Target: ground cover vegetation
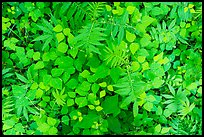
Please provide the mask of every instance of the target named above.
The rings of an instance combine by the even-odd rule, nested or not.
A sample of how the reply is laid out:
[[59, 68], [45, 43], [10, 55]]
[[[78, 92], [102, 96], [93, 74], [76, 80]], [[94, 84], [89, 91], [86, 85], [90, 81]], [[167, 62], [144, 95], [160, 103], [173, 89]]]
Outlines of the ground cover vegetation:
[[6, 135], [19, 135], [23, 134], [34, 135], [96, 135], [100, 134], [145, 135], [202, 135], [202, 2], [196, 2], [2, 2], [2, 132]]

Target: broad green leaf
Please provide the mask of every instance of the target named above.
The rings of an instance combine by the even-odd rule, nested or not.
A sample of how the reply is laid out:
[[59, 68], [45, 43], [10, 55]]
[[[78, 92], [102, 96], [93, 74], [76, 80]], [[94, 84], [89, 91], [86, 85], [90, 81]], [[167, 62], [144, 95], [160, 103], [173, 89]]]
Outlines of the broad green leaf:
[[148, 111], [151, 111], [153, 107], [153, 103], [149, 102], [147, 102], [144, 104], [144, 108]]
[[93, 83], [91, 88], [92, 92], [96, 94], [98, 91], [100, 87], [98, 84], [94, 83], [94, 85]]
[[67, 99], [67, 106], [70, 106], [74, 105], [74, 99]]
[[131, 43], [130, 46], [130, 50], [133, 55], [135, 54], [135, 53], [139, 48], [139, 44], [137, 43]]
[[28, 83], [28, 80], [23, 76], [15, 72], [16, 75], [18, 79], [25, 83]]
[[63, 27], [59, 24], [52, 29], [56, 32], [61, 32], [63, 28], [61, 28]]
[[41, 98], [43, 94], [43, 90], [39, 89], [36, 91], [36, 98]]
[[104, 109], [100, 106], [98, 106], [94, 109], [96, 109], [96, 111], [100, 111]]
[[91, 110], [95, 109], [95, 106], [93, 105], [88, 105], [88, 106]]
[[140, 67], [140, 64], [138, 62], [134, 61], [133, 60], [132, 65], [131, 67], [133, 72], [137, 71]]
[[163, 10], [162, 9], [158, 7], [154, 7], [151, 11], [154, 16], [156, 16], [162, 14], [163, 14]]
[[98, 84], [100, 85], [98, 86], [105, 87], [107, 86], [107, 83], [105, 82], [103, 82]]
[[112, 9], [110, 5], [106, 5], [106, 9], [107, 11], [111, 11], [111, 9]]
[[67, 92], [68, 96], [71, 98], [75, 98], [76, 97], [76, 93], [74, 92]]
[[22, 124], [21, 123], [17, 123], [14, 127], [17, 132], [25, 132], [25, 130]]
[[68, 45], [66, 43], [62, 42], [58, 45], [57, 49], [59, 52], [66, 53], [67, 49], [68, 49]]
[[132, 14], [136, 8], [137, 7], [132, 6], [128, 6], [126, 10], [127, 10], [129, 14]]
[[105, 97], [105, 99], [102, 103], [103, 111], [106, 113], [104, 114], [109, 114], [114, 113], [112, 114], [117, 115], [120, 111], [118, 104], [118, 95], [114, 95], [116, 96], [109, 96]]
[[155, 127], [154, 131], [158, 133], [160, 133], [161, 129], [161, 124], [159, 124]]
[[118, 134], [120, 134], [122, 129], [121, 130], [121, 126], [120, 122], [117, 117], [115, 117], [111, 116], [107, 118], [108, 124], [108, 126], [109, 130], [110, 130], [115, 133]]
[[146, 100], [150, 102], [153, 102], [157, 99], [152, 95], [148, 95], [146, 98]]
[[100, 93], [100, 98], [104, 97], [106, 95], [106, 91], [104, 90], [103, 89]]
[[40, 59], [40, 52], [34, 52], [33, 57], [33, 58], [35, 61]]
[[138, 56], [137, 58], [138, 62], [143, 63], [145, 61], [146, 57], [144, 56]]
[[196, 89], [197, 88], [197, 84], [194, 82], [195, 83], [191, 83], [190, 85], [186, 87], [186, 89], [191, 90]]
[[75, 101], [78, 106], [78, 108], [80, 108], [86, 106], [88, 103], [87, 98], [85, 97], [79, 97], [75, 98]]
[[118, 81], [121, 71], [117, 66], [116, 68], [112, 68], [110, 72], [110, 76], [115, 83]]
[[158, 88], [162, 86], [162, 85], [165, 81], [161, 79], [163, 78], [158, 77], [157, 77], [153, 80], [152, 85], [154, 88]]
[[69, 125], [69, 120], [70, 120], [68, 116], [66, 116], [66, 115], [62, 117], [62, 121], [65, 125]]
[[81, 73], [79, 74], [84, 78], [88, 78], [86, 77], [90, 76], [90, 72], [87, 70], [85, 70]]
[[172, 113], [172, 110], [168, 109], [165, 109], [163, 113], [165, 117], [169, 117]]
[[57, 120], [51, 117], [47, 117], [47, 122], [50, 126], [54, 126], [57, 122]]
[[69, 36], [70, 32], [70, 28], [66, 28], [62, 30], [64, 31], [63, 32], [65, 36]]
[[170, 128], [171, 127], [163, 127], [161, 131], [161, 134], [165, 134], [165, 133], [169, 132]]
[[156, 19], [149, 16], [145, 15], [146, 16], [142, 16], [142, 22], [141, 20], [143, 27], [144, 25], [145, 30], [150, 24], [152, 24], [155, 20]]
[[41, 132], [45, 132], [49, 131], [50, 127], [47, 123], [41, 123], [38, 127], [37, 129], [41, 131]]
[[51, 78], [50, 83], [50, 85], [56, 89], [58, 89], [62, 90], [62, 80], [61, 79], [57, 77], [58, 78]]
[[112, 85], [108, 85], [107, 88], [109, 91], [114, 91], [113, 86]]
[[64, 71], [64, 69], [55, 68], [51, 70], [51, 73], [53, 77], [57, 77], [61, 75], [62, 75], [62, 74]]
[[126, 30], [126, 38], [128, 42], [133, 42], [135, 40], [136, 36], [137, 35], [133, 34]]
[[64, 40], [65, 37], [63, 33], [61, 32], [62, 33], [58, 33], [57, 32], [56, 37], [58, 41], [59, 44], [62, 40]]
[[53, 127], [50, 128], [48, 132], [50, 136], [51, 135], [57, 135], [58, 131], [58, 129], [57, 128], [53, 126]]
[[44, 62], [42, 61], [38, 61], [34, 66], [35, 71], [36, 70], [44, 68]]

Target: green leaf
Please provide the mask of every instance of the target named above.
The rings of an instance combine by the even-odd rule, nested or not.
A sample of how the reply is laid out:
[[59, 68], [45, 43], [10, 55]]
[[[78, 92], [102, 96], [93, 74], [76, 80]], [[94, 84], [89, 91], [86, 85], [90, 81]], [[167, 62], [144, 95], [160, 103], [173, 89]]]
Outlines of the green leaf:
[[38, 127], [37, 129], [44, 133], [48, 131], [49, 131], [50, 126], [46, 123], [41, 123]]
[[79, 74], [84, 78], [88, 78], [90, 76], [90, 72], [87, 70], [85, 70], [81, 73]]
[[69, 97], [71, 98], [75, 98], [76, 97], [76, 93], [74, 92], [67, 92]]
[[104, 90], [103, 89], [100, 93], [100, 98], [104, 97], [106, 95], [106, 91]]
[[170, 128], [171, 127], [163, 127], [161, 131], [161, 134], [165, 134], [165, 133], [169, 132]]
[[122, 108], [123, 108], [129, 105], [133, 100], [133, 96], [129, 96], [125, 98], [122, 102], [120, 106]]
[[61, 28], [63, 27], [59, 24], [52, 29], [56, 32], [61, 32], [63, 28]]
[[77, 108], [80, 108], [85, 106], [89, 103], [88, 102], [86, 97], [79, 97], [75, 98], [75, 100], [76, 104], [80, 107]]
[[23, 107], [23, 116], [27, 119], [25, 120], [29, 121], [28, 115], [28, 111], [27, 111], [26, 107]]
[[133, 105], [133, 116], [136, 117], [137, 117], [138, 113], [138, 105], [137, 100], [136, 100]]
[[64, 69], [55, 68], [51, 70], [51, 73], [53, 77], [57, 77], [61, 75], [62, 75], [62, 74], [64, 71]]
[[172, 110], [170, 109], [165, 109], [163, 113], [165, 117], [169, 117], [172, 113]]
[[151, 11], [154, 16], [156, 16], [162, 14], [163, 14], [163, 10], [162, 9], [158, 7], [154, 7]]
[[153, 107], [153, 103], [149, 102], [147, 102], [144, 104], [144, 108], [148, 111], [151, 111]]
[[59, 52], [66, 53], [67, 49], [68, 49], [68, 45], [66, 43], [62, 42], [58, 45], [57, 49]]
[[70, 106], [74, 105], [74, 99], [67, 99], [67, 106]]
[[104, 101], [103, 101], [101, 106], [103, 107], [103, 112], [104, 110], [105, 114], [109, 114], [113, 113], [115, 117], [120, 111], [120, 109], [118, 105], [118, 95], [114, 95], [116, 96], [107, 96]]
[[140, 64], [138, 62], [134, 61], [133, 60], [132, 65], [131, 67], [133, 72], [137, 71], [140, 67]]
[[51, 135], [57, 135], [58, 131], [59, 130], [55, 127], [51, 127], [48, 132], [50, 136]]
[[58, 89], [62, 90], [62, 80], [61, 79], [57, 77], [58, 78], [51, 78], [50, 85], [56, 89]]
[[132, 42], [135, 40], [136, 36], [137, 35], [133, 34], [126, 30], [126, 37], [127, 41], [131, 43]]
[[56, 37], [58, 41], [59, 44], [62, 40], [64, 40], [65, 37], [63, 33], [61, 32], [62, 33], [58, 33], [57, 32]]
[[158, 61], [162, 59], [163, 57], [163, 52], [161, 52], [161, 53], [153, 57], [154, 61]]
[[13, 85], [12, 86], [12, 91], [14, 96], [18, 97], [25, 96], [26, 92], [26, 90], [23, 86]]
[[161, 124], [159, 124], [155, 127], [154, 131], [158, 133], [160, 133], [161, 129]]
[[139, 44], [137, 43], [131, 43], [130, 46], [130, 50], [133, 55], [135, 54], [135, 53], [139, 48]]
[[105, 87], [107, 86], [107, 83], [105, 82], [103, 82], [98, 84], [100, 85], [98, 86]]
[[121, 126], [120, 121], [115, 117], [111, 116], [107, 118], [108, 124], [108, 128], [112, 131], [117, 134], [120, 134], [121, 132]]
[[117, 66], [116, 68], [112, 68], [110, 72], [110, 76], [112, 80], [116, 83], [118, 80], [120, 76], [121, 71]]
[[48, 39], [50, 37], [52, 37], [52, 35], [41, 35], [39, 36], [33, 40], [31, 41], [38, 41]]
[[35, 71], [36, 70], [44, 68], [44, 62], [42, 61], [38, 61], [34, 66]]
[[66, 115], [62, 117], [62, 121], [65, 125], [69, 125], [69, 120], [70, 120], [68, 116], [66, 116]]
[[132, 14], [136, 8], [137, 7], [132, 6], [128, 6], [126, 10], [127, 10], [129, 14]]
[[93, 83], [91, 89], [92, 91], [92, 92], [96, 94], [100, 87], [98, 84], [94, 83], [94, 85]]
[[25, 83], [28, 83], [28, 80], [23, 76], [15, 72], [16, 75], [18, 79]]
[[163, 78], [158, 77], [157, 77], [153, 80], [152, 85], [154, 88], [158, 88], [162, 86], [162, 85], [165, 81], [161, 79]]
[[18, 132], [25, 132], [25, 130], [22, 124], [21, 123], [17, 123], [14, 128], [16, 128], [14, 129]]
[[69, 80], [66, 84], [67, 87], [71, 89], [75, 89], [78, 84], [78, 81], [75, 79], [73, 78]]
[[57, 120], [51, 117], [47, 117], [47, 122], [50, 126], [54, 126], [57, 122]]
[[39, 60], [40, 58], [40, 52], [34, 52], [33, 57], [34, 60]]
[[156, 101], [156, 98], [152, 95], [148, 95], [146, 98], [147, 101], [152, 102]]
[[43, 90], [39, 89], [36, 91], [36, 98], [41, 98], [43, 94]]
[[145, 61], [146, 57], [144, 56], [138, 56], [137, 59], [139, 63], [143, 63]]
[[96, 109], [96, 111], [100, 111], [104, 109], [100, 106], [98, 106], [94, 109]]

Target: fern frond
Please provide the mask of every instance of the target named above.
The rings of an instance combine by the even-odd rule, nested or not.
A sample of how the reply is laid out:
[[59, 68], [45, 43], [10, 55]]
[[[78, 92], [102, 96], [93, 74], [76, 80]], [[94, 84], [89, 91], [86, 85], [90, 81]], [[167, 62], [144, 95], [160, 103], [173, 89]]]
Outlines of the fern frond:
[[93, 24], [89, 24], [85, 26], [80, 30], [79, 31], [80, 34], [73, 39], [73, 43], [77, 43], [75, 44], [78, 48], [81, 47], [87, 50], [87, 49], [91, 50], [86, 52], [92, 52], [92, 51], [98, 54], [101, 54], [98, 48], [98, 46], [102, 46], [104, 45], [101, 41], [107, 40], [105, 38], [106, 35], [103, 33], [104, 29], [97, 26], [97, 24], [91, 23]]
[[101, 15], [103, 11], [105, 6], [105, 2], [91, 2], [93, 3], [88, 3], [89, 5], [88, 10], [93, 20], [94, 20], [99, 17], [101, 16], [99, 15]]
[[105, 47], [104, 52], [105, 50], [106, 56], [105, 54], [105, 59], [104, 59], [108, 65], [110, 62], [111, 67], [121, 66], [125, 64], [128, 60], [128, 55], [126, 54], [126, 50], [120, 45], [118, 46], [112, 45], [112, 49], [108, 47]]
[[14, 107], [14, 102], [8, 97], [4, 99], [3, 98], [2, 105], [2, 119], [5, 119], [13, 115], [11, 114], [9, 113], [12, 112], [14, 109], [13, 105]]

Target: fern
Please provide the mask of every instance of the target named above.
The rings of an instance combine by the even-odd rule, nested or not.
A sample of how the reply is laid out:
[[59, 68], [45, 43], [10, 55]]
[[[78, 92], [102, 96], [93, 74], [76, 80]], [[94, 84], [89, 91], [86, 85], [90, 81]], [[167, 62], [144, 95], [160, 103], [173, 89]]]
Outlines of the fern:
[[102, 54], [101, 53], [99, 50], [98, 46], [103, 46], [104, 44], [100, 41], [102, 41], [106, 40], [105, 36], [107, 36], [103, 33], [104, 29], [97, 26], [97, 24], [93, 23], [91, 24], [89, 24], [85, 26], [80, 30], [79, 31], [79, 35], [78, 35], [74, 38], [72, 42], [75, 43], [76, 47], [81, 47], [87, 51], [88, 53], [93, 51], [94, 52], [98, 54]]
[[106, 54], [105, 57], [105, 59], [104, 59], [108, 65], [110, 62], [111, 68], [113, 67], [120, 66], [121, 66], [128, 63], [129, 62], [127, 53], [125, 49], [126, 49], [125, 43], [124, 45], [123, 43], [118, 46], [116, 46], [111, 43], [112, 45], [111, 44], [112, 49], [106, 46], [104, 50]]
[[4, 120], [12, 116], [11, 112], [15, 109], [13, 108], [14, 104], [12, 100], [11, 101], [11, 97], [6, 97], [8, 98], [3, 99], [2, 104], [2, 120]]
[[103, 9], [104, 11], [105, 2], [91, 2], [93, 3], [88, 3], [89, 5], [87, 12], [88, 10], [89, 14], [92, 18], [92, 20], [93, 20], [97, 19], [101, 14], [102, 16]]

